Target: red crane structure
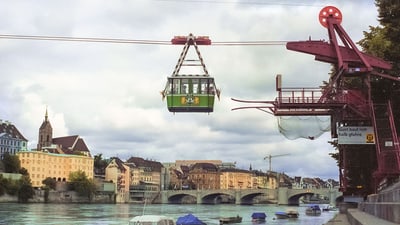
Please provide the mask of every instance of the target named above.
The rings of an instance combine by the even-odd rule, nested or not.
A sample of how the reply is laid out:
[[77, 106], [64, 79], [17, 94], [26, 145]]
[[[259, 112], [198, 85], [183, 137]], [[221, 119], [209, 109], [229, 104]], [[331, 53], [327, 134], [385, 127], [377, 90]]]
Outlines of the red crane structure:
[[400, 174], [400, 148], [394, 120], [391, 99], [385, 94], [385, 90], [377, 88], [374, 81], [381, 80], [400, 81], [398, 78], [385, 74], [386, 71], [391, 69], [391, 64], [381, 59], [359, 51], [341, 25], [342, 14], [335, 6], [326, 6], [319, 12], [319, 22], [328, 29], [329, 42], [318, 40], [287, 42], [286, 47], [289, 50], [315, 55], [315, 60], [332, 64], [334, 68], [327, 85], [318, 89], [296, 88], [298, 89], [282, 88], [280, 74], [276, 78], [276, 88], [279, 96], [273, 101], [251, 101], [231, 99], [237, 101], [247, 103], [256, 103], [257, 105], [239, 107], [234, 109], [254, 108], [271, 113], [276, 116], [331, 116], [331, 137], [339, 152], [339, 170], [341, 189], [344, 196], [354, 196], [363, 197], [369, 194], [377, 192], [381, 188], [398, 179]]

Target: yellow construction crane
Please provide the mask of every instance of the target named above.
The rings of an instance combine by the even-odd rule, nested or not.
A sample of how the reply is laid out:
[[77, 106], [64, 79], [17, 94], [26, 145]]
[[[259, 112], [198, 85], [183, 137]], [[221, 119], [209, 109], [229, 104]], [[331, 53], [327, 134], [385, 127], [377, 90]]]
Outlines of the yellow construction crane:
[[278, 157], [282, 156], [291, 155], [287, 153], [287, 154], [271, 155], [266, 155], [268, 156], [264, 157], [264, 160], [267, 160], [268, 158], [269, 164], [269, 168], [268, 172], [271, 172], [272, 171], [272, 167], [271, 163], [272, 165], [271, 159], [274, 157]]

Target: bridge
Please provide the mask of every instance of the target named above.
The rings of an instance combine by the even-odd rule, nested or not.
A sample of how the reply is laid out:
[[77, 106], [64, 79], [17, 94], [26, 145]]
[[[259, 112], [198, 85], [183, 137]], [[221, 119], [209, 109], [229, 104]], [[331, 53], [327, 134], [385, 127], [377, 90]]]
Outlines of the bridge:
[[338, 197], [342, 196], [342, 193], [336, 188], [306, 189], [290, 189], [285, 187], [281, 187], [277, 189], [225, 189], [203, 190], [169, 190], [161, 191], [161, 202], [164, 204], [181, 204], [189, 200], [194, 201], [198, 204], [216, 204], [223, 203], [246, 204], [253, 204], [258, 203], [261, 198], [268, 203], [275, 203], [283, 205], [298, 205], [301, 197], [308, 195], [316, 194], [328, 197], [330, 201], [330, 204], [334, 205]]

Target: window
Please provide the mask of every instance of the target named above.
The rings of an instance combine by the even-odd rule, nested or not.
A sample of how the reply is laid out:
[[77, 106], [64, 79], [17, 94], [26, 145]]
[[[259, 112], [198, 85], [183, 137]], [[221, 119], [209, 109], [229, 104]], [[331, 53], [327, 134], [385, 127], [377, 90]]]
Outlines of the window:
[[193, 90], [193, 94], [197, 94], [201, 92], [200, 91], [199, 79], [192, 79], [192, 84], [193, 88], [192, 86]]
[[188, 84], [189, 79], [182, 79], [181, 84], [181, 94], [188, 94], [189, 90], [189, 82]]
[[176, 94], [180, 92], [180, 79], [172, 79], [170, 80], [171, 88], [170, 90], [172, 94]]

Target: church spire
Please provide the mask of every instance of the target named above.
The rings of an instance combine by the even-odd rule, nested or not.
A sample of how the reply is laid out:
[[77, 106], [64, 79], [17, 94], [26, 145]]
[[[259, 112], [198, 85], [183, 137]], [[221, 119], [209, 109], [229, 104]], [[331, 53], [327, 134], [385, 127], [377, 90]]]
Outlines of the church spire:
[[40, 127], [39, 130], [38, 144], [37, 149], [40, 150], [44, 147], [47, 147], [52, 145], [52, 136], [53, 132], [51, 124], [48, 118], [48, 110], [46, 106], [46, 108], [45, 117], [43, 122]]
[[46, 107], [45, 118], [45, 122], [48, 122], [48, 114], [47, 105]]

